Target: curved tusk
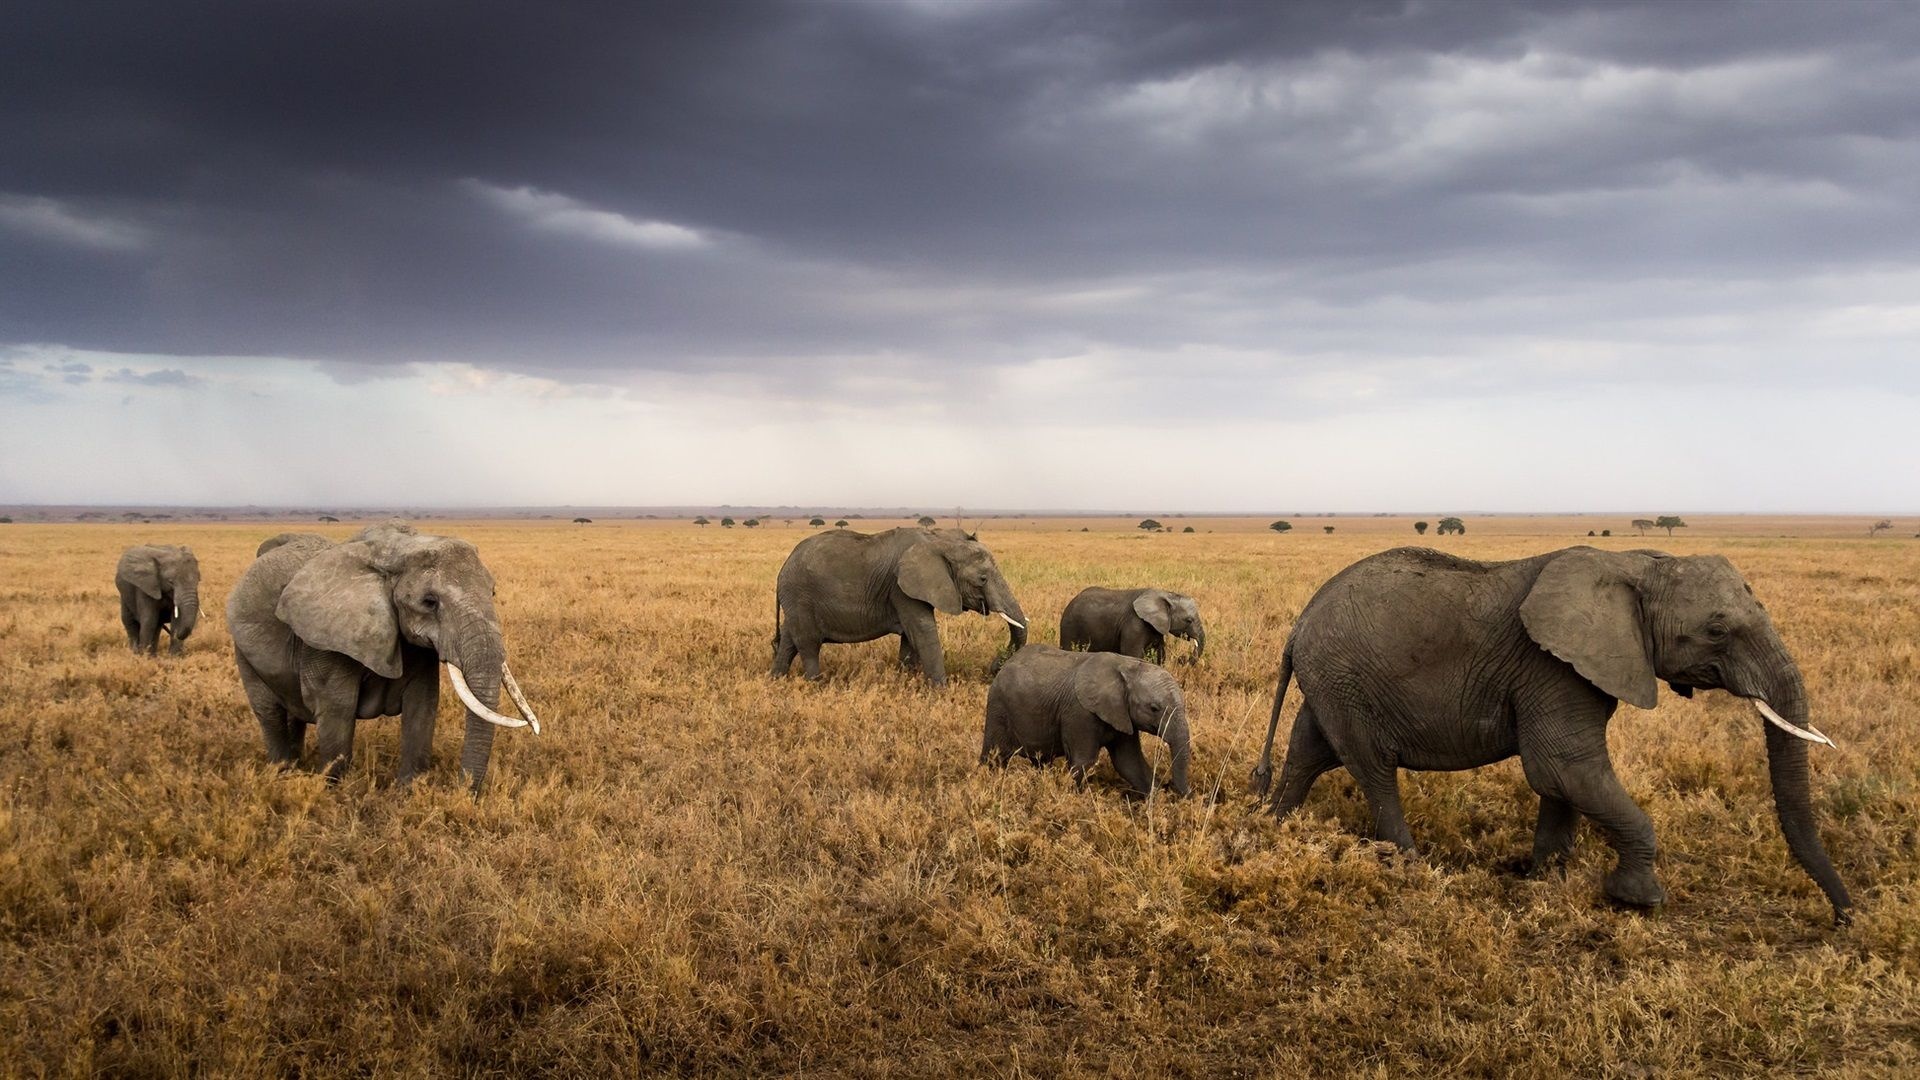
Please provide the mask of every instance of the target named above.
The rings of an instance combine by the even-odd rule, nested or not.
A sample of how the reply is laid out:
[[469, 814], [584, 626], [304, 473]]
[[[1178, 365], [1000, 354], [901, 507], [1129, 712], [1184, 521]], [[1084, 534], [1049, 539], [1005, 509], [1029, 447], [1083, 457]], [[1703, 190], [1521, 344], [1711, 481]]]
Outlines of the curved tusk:
[[1004, 620], [1011, 626], [1017, 629], [1024, 630], [1027, 628], [1023, 624], [1015, 620], [1004, 612], [996, 611], [992, 613], [997, 615]]
[[465, 706], [473, 713], [494, 724], [505, 727], [528, 727], [527, 721], [507, 717], [488, 708], [478, 700], [469, 687], [459, 666], [447, 661], [445, 665], [452, 685], [457, 695]]
[[1810, 725], [1805, 728], [1799, 727], [1784, 719], [1764, 699], [1754, 698], [1753, 703], [1764, 718], [1770, 723], [1784, 731], [1804, 740], [1830, 746], [1835, 746], [1831, 739]]
[[503, 661], [502, 672], [504, 685], [520, 713], [528, 722], [534, 735], [539, 735], [541, 731], [539, 722], [507, 665]]

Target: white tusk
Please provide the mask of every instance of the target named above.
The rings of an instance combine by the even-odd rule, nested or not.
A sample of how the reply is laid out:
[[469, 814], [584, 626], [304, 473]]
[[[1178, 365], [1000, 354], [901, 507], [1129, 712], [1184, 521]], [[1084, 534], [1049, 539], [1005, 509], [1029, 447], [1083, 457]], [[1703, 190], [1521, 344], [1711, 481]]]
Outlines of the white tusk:
[[533, 733], [539, 735], [541, 730], [538, 720], [506, 664], [503, 661], [502, 668], [503, 682], [517, 708], [530, 725]]
[[1015, 620], [1004, 612], [996, 611], [992, 613], [997, 615], [1008, 623], [1013, 628], [1022, 630], [1026, 629], [1023, 624]]
[[1829, 746], [1835, 746], [1831, 739], [1810, 725], [1804, 729], [1784, 719], [1764, 699], [1754, 698], [1753, 703], [1764, 718], [1770, 723], [1788, 733], [1805, 740]]
[[505, 727], [527, 727], [528, 721], [510, 718], [489, 709], [478, 700], [469, 687], [459, 667], [448, 661], [445, 665], [452, 685], [458, 697], [469, 710], [484, 719], [494, 724]]

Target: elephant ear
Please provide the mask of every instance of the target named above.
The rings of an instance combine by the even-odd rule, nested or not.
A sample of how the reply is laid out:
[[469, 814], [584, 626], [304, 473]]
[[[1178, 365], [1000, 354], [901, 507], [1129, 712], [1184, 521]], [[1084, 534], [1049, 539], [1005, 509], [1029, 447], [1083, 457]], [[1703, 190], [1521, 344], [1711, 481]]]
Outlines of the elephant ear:
[[1079, 665], [1074, 678], [1075, 696], [1080, 705], [1122, 734], [1131, 734], [1135, 731], [1129, 707], [1129, 688], [1122, 663], [1125, 658], [1113, 653], [1092, 653]]
[[940, 552], [936, 542], [921, 542], [910, 547], [901, 558], [897, 573], [898, 586], [909, 596], [927, 603], [943, 613], [953, 615], [962, 614], [961, 598], [947, 562]]
[[1639, 586], [1646, 569], [1646, 556], [1588, 550], [1572, 551], [1553, 560], [1543, 570], [1521, 606], [1520, 615], [1530, 637], [1605, 693], [1643, 709], [1655, 707], [1658, 685], [1648, 649]]
[[317, 553], [291, 578], [276, 607], [276, 616], [309, 646], [346, 655], [386, 678], [397, 678], [402, 672], [400, 633], [387, 578], [374, 563], [374, 546], [364, 541], [342, 543]]
[[142, 548], [123, 555], [118, 574], [150, 598], [157, 600], [163, 596], [163, 585], [158, 561], [150, 548]]
[[1135, 613], [1158, 633], [1165, 635], [1171, 631], [1171, 620], [1172, 604], [1168, 594], [1154, 588], [1146, 591], [1135, 599], [1132, 606]]

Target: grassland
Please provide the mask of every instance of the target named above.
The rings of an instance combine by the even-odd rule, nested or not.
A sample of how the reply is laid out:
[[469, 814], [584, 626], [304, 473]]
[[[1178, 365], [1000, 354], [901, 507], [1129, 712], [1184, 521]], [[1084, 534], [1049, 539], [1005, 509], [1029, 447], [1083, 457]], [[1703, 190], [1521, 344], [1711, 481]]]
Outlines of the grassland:
[[[1077, 792], [1061, 770], [975, 768], [988, 665], [1005, 632], [977, 616], [944, 621], [952, 685], [936, 692], [895, 673], [891, 642], [829, 648], [824, 685], [767, 680], [774, 574], [805, 526], [726, 530], [667, 523], [429, 524], [475, 541], [497, 577], [513, 665], [548, 726], [544, 738], [504, 732], [485, 798], [469, 800], [454, 774], [460, 724], [445, 706], [432, 781], [404, 794], [391, 786], [398, 721], [362, 723], [353, 773], [341, 786], [268, 769], [233, 669], [220, 605], [266, 526], [0, 526], [0, 1071], [10, 1074], [555, 1074], [1122, 1075], [1915, 1073], [1920, 1061], [1920, 544], [1829, 522], [1796, 539], [1793, 521], [1699, 523], [1671, 540], [1618, 536], [1596, 543], [1726, 552], [1746, 573], [1802, 662], [1820, 726], [1841, 744], [1814, 757], [1816, 802], [1830, 851], [1860, 905], [1855, 925], [1834, 931], [1819, 893], [1789, 859], [1770, 812], [1759, 720], [1721, 693], [1620, 713], [1611, 740], [1622, 775], [1657, 823], [1670, 906], [1653, 916], [1611, 910], [1597, 892], [1610, 855], [1589, 829], [1566, 876], [1528, 881], [1505, 868], [1528, 850], [1534, 803], [1514, 762], [1470, 773], [1407, 775], [1403, 789], [1423, 859], [1386, 854], [1360, 835], [1365, 807], [1342, 772], [1324, 778], [1302, 816], [1278, 824], [1243, 796], [1290, 621], [1322, 580], [1360, 555], [1414, 539], [1405, 519], [1298, 519], [1287, 537], [1223, 519], [1170, 520], [1197, 533], [1144, 535], [1117, 521], [987, 522], [985, 535], [1045, 641], [1070, 595], [1087, 583], [1165, 585], [1200, 597], [1212, 639], [1204, 664], [1177, 664], [1195, 722], [1195, 785], [1217, 796], [1125, 806], [1111, 777]], [[203, 562], [208, 611], [184, 658], [138, 659], [125, 650], [110, 579], [119, 549], [144, 539], [191, 543]], [[1475, 519], [1444, 547], [1475, 557], [1508, 558], [1583, 541], [1596, 519]]]

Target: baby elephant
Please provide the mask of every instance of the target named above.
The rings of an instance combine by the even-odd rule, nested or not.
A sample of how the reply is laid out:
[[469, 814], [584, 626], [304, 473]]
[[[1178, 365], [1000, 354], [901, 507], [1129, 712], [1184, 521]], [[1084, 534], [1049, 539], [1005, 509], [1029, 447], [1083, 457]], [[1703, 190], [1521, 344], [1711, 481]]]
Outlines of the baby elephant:
[[998, 673], [988, 695], [980, 763], [1003, 764], [1015, 754], [1043, 763], [1064, 755], [1078, 784], [1105, 747], [1116, 770], [1129, 785], [1134, 798], [1152, 792], [1155, 775], [1140, 746], [1140, 732], [1159, 735], [1172, 749], [1171, 789], [1180, 796], [1188, 795], [1189, 729], [1187, 713], [1178, 684], [1166, 670], [1143, 661], [1110, 653], [1069, 652], [1046, 645], [1031, 645], [1010, 657]]
[[115, 579], [120, 598], [121, 618], [131, 649], [136, 653], [156, 654], [160, 630], [165, 627], [171, 636], [170, 654], [181, 655], [184, 641], [190, 636], [198, 620], [200, 572], [196, 556], [186, 546], [160, 545], [138, 545], [125, 550], [118, 563]]
[[1187, 638], [1195, 643], [1194, 659], [1204, 654], [1206, 635], [1195, 600], [1188, 596], [1154, 588], [1120, 590], [1089, 586], [1070, 601], [1062, 615], [1060, 641], [1063, 648], [1115, 653], [1158, 661], [1165, 658], [1165, 638], [1170, 635]]

